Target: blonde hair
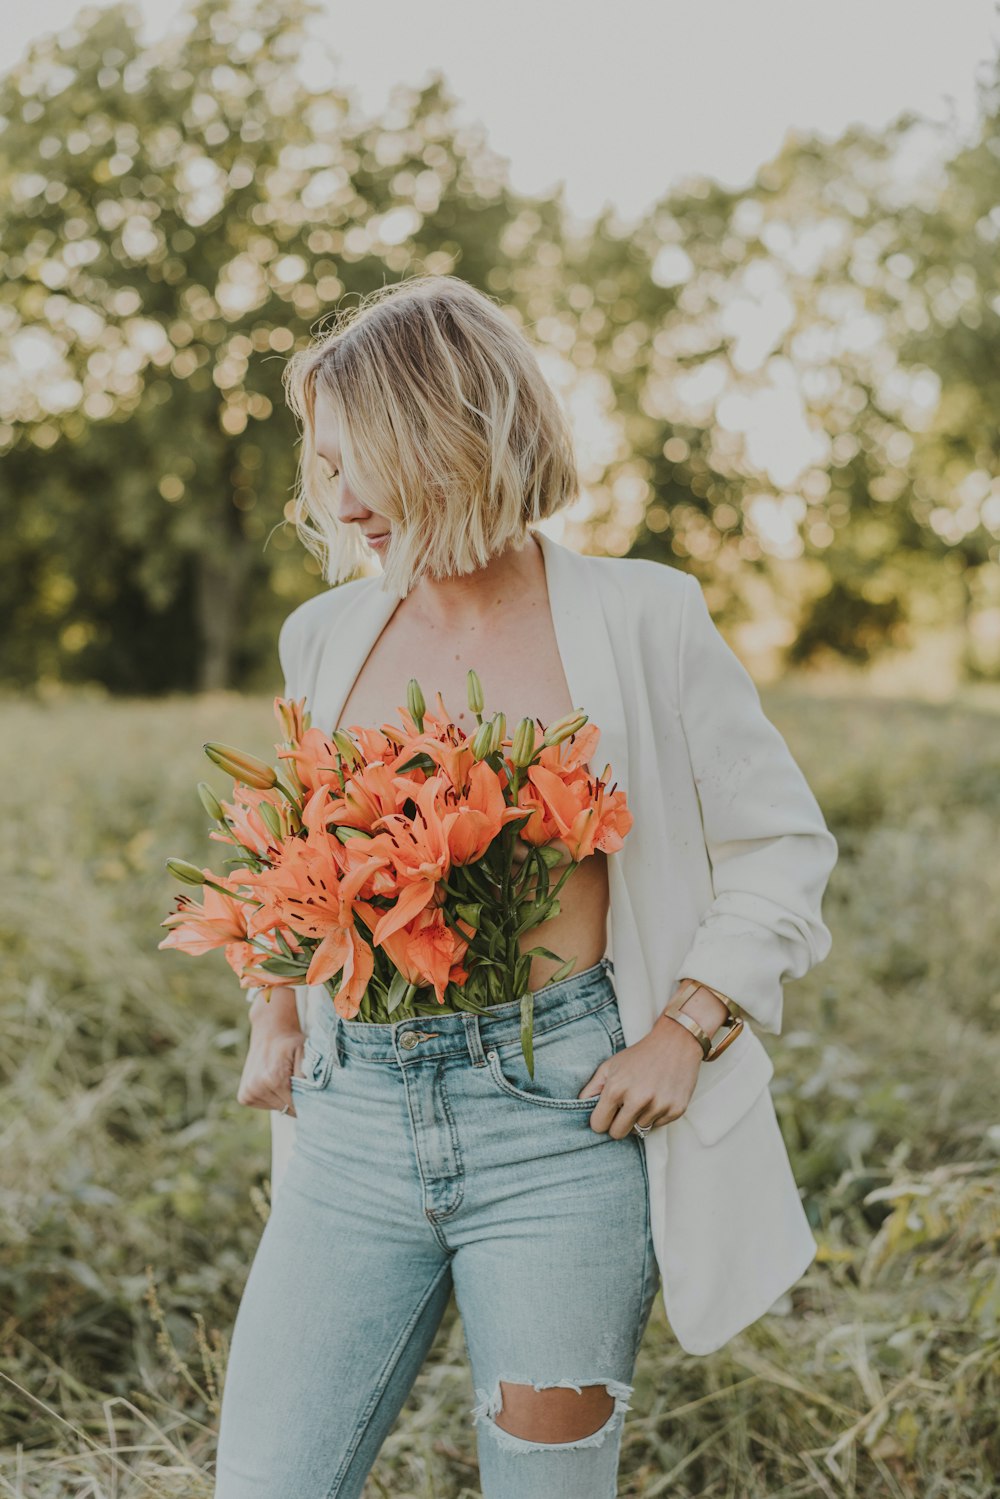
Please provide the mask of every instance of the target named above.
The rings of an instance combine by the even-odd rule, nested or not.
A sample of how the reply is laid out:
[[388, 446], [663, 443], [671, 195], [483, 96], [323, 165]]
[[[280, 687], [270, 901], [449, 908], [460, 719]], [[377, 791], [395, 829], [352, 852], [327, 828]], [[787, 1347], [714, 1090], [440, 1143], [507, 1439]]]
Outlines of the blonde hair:
[[529, 525], [551, 515], [577, 498], [579, 482], [569, 423], [527, 337], [493, 299], [452, 275], [419, 275], [371, 292], [308, 347], [295, 351], [282, 372], [287, 399], [301, 425], [303, 440], [291, 519], [303, 544], [320, 561], [325, 579], [332, 585], [365, 570], [372, 554], [356, 526], [337, 519], [333, 479], [321, 473], [315, 447], [315, 400], [319, 391], [330, 401], [339, 426], [341, 471], [361, 501], [391, 523], [392, 534], [384, 564], [383, 590], [405, 596], [421, 574], [437, 577], [472, 572], [510, 544], [521, 545]]

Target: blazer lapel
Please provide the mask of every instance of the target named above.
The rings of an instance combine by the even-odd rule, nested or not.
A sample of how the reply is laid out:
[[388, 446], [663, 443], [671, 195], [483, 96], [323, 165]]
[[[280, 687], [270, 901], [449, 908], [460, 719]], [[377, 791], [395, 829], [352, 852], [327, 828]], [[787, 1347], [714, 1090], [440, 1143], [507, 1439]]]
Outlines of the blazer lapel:
[[[356, 591], [356, 598], [344, 612], [337, 629], [328, 632], [318, 656], [312, 694], [309, 700], [313, 723], [329, 736], [337, 727], [344, 705], [366, 659], [399, 603], [399, 597], [380, 588], [381, 573], [361, 581]], [[405, 682], [400, 689], [405, 693]]]
[[[581, 709], [600, 730], [600, 740], [588, 764], [592, 775], [599, 776], [610, 761], [612, 769], [611, 782], [628, 793], [628, 745], [625, 714], [614, 649], [595, 576], [595, 559], [576, 553], [538, 530], [536, 534], [543, 550], [549, 605], [562, 666], [574, 707]], [[343, 706], [372, 648], [398, 606], [398, 597], [381, 589], [380, 573], [362, 581], [338, 628], [329, 633], [318, 655], [310, 703], [313, 722], [329, 735], [338, 724]]]
[[563, 669], [574, 706], [587, 713], [589, 719], [601, 730], [597, 749], [588, 763], [593, 775], [600, 775], [609, 761], [612, 768], [611, 783], [628, 792], [628, 745], [626, 720], [615, 653], [595, 575], [599, 559], [584, 556], [554, 541], [541, 531], [535, 531], [544, 553], [550, 609]]

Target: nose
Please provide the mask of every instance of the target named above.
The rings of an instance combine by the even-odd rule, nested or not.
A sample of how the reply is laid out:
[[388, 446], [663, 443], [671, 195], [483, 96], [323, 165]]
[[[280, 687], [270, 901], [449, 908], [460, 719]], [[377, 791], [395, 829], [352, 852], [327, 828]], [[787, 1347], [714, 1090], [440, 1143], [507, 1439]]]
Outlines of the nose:
[[351, 495], [345, 483], [342, 485], [338, 501], [338, 517], [344, 524], [356, 524], [373, 534], [383, 530], [388, 531], [390, 527], [388, 522], [382, 524], [378, 514]]
[[345, 523], [352, 523], [366, 520], [372, 512], [353, 496], [345, 482], [342, 482], [338, 500], [338, 518]]

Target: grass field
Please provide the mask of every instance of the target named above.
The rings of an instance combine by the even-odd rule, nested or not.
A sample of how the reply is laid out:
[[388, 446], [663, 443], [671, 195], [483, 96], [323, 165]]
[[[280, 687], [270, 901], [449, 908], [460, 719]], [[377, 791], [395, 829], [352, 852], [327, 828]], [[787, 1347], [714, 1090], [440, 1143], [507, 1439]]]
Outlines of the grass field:
[[[782, 692], [763, 697], [819, 798], [842, 851], [823, 908], [835, 940], [829, 959], [786, 991], [784, 1034], [762, 1037], [777, 1063], [771, 1091], [821, 1252], [784, 1305], [707, 1359], [684, 1355], [670, 1333], [659, 1296], [643, 1347], [624, 1439], [620, 1493], [625, 1499], [901, 1496], [981, 1499], [1000, 1492], [1000, 1295], [997, 1078], [1000, 1059], [1000, 713], [984, 699], [954, 706]], [[208, 738], [271, 754], [271, 699], [223, 696], [121, 703], [86, 694], [3, 704], [2, 869], [0, 1105], [0, 1496], [209, 1497], [228, 1334], [268, 1208], [269, 1118], [235, 1102], [248, 1028], [243, 997], [220, 957], [198, 961], [156, 949], [176, 886], [162, 865], [169, 854], [221, 867], [225, 849], [209, 840], [195, 782], [231, 789], [200, 751]], [[479, 1493], [462, 1329], [453, 1305], [367, 1487], [366, 1498], [471, 1499]]]

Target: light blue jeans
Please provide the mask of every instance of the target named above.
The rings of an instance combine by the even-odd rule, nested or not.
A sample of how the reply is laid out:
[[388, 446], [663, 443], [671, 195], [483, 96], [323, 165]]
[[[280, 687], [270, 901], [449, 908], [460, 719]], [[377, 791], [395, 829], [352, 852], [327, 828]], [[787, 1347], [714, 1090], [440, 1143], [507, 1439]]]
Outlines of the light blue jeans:
[[[625, 1046], [609, 958], [535, 993], [533, 1080], [521, 1054], [518, 1002], [495, 1007], [485, 1016], [450, 1014], [386, 1024], [341, 1020], [330, 1006], [305, 1042], [304, 1075], [291, 1079], [297, 1119], [295, 1145], [253, 1260], [233, 1329], [221, 1413], [215, 1499], [357, 1499], [425, 1359], [454, 1288], [471, 1366], [482, 1495], [496, 1499], [614, 1499], [623, 1423], [640, 1343], [660, 1280], [651, 1239], [645, 1146], [634, 1133], [618, 1139], [589, 1127], [596, 1098], [575, 1097], [599, 1064]], [[502, 1381], [544, 1388], [602, 1385], [614, 1402], [605, 1421], [576, 1440], [542, 1443], [513, 1434], [493, 1420], [503, 1407]]]

